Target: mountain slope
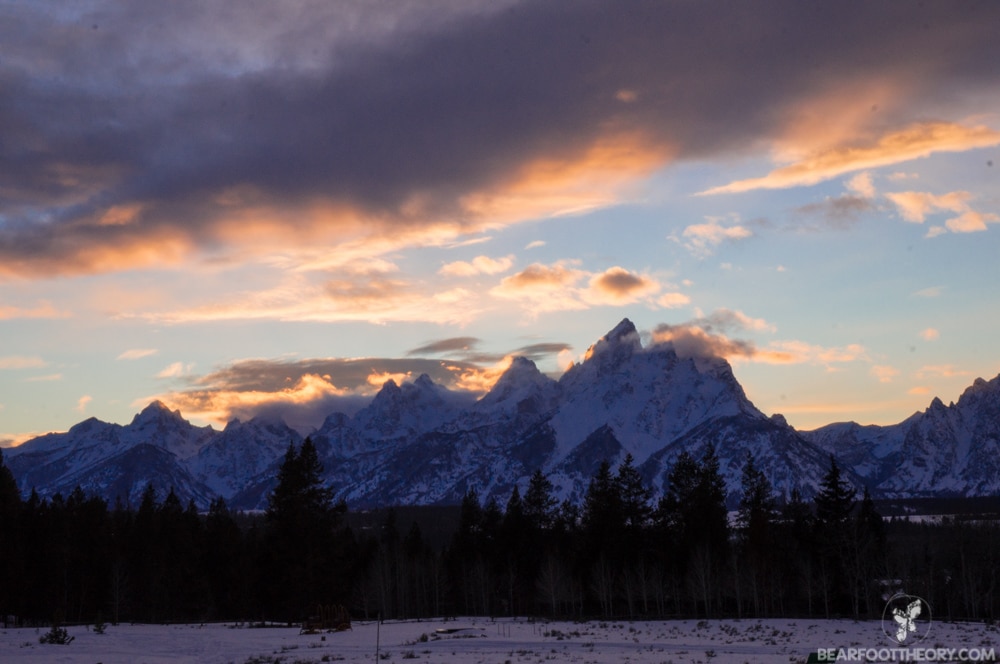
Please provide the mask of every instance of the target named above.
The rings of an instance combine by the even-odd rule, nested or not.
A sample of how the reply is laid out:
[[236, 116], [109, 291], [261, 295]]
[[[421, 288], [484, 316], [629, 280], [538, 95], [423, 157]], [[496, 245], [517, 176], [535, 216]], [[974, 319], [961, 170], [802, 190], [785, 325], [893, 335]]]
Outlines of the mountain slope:
[[[732, 505], [738, 498], [740, 471], [748, 453], [769, 477], [779, 494], [787, 496], [794, 488], [811, 497], [833, 454], [853, 483], [885, 496], [980, 495], [1000, 492], [1000, 378], [976, 381], [954, 405], [938, 401], [895, 426], [879, 427], [842, 423], [803, 433], [794, 430], [779, 416], [767, 417], [750, 402], [725, 359], [685, 355], [668, 342], [644, 346], [635, 326], [626, 318], [589, 348], [584, 360], [553, 381], [526, 358], [516, 358], [487, 394], [478, 400], [436, 384], [426, 375], [400, 385], [388, 380], [368, 405], [352, 416], [333, 412], [311, 435], [325, 468], [324, 481], [353, 507], [399, 504], [457, 503], [470, 488], [504, 502], [515, 484], [524, 490], [529, 476], [539, 468], [549, 476], [558, 499], [580, 500], [602, 460], [616, 467], [629, 453], [656, 496], [662, 493], [673, 462], [683, 450], [699, 458], [710, 444], [715, 447]], [[219, 495], [237, 509], [263, 509], [288, 444], [300, 445], [303, 437], [280, 420], [233, 421], [222, 431], [193, 426], [178, 413], [155, 401], [124, 426], [90, 418], [64, 433], [48, 434], [6, 451], [5, 458], [24, 493], [36, 488], [43, 497], [70, 491], [76, 486], [111, 499], [135, 503], [148, 483], [162, 495], [172, 487], [182, 501], [193, 500], [202, 508]]]

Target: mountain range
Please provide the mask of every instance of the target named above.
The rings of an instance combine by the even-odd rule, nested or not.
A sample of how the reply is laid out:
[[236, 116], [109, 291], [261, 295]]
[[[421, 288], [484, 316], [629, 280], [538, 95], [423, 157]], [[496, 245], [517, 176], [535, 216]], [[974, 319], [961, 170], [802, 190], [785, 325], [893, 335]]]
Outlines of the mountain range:
[[[553, 484], [557, 499], [579, 500], [603, 460], [617, 467], [629, 454], [655, 496], [661, 495], [672, 463], [684, 449], [699, 459], [710, 442], [715, 446], [732, 505], [738, 500], [741, 470], [748, 452], [783, 497], [798, 489], [806, 498], [814, 494], [833, 454], [849, 481], [882, 497], [994, 495], [1000, 492], [1000, 378], [974, 381], [957, 402], [946, 406], [938, 399], [899, 424], [878, 427], [838, 422], [807, 433], [795, 430], [779, 415], [767, 416], [750, 403], [727, 361], [718, 357], [684, 357], [669, 343], [652, 343], [644, 347], [634, 325], [627, 318], [590, 347], [584, 359], [555, 380], [541, 373], [530, 359], [517, 357], [488, 393], [478, 399], [449, 390], [424, 375], [400, 385], [388, 380], [370, 403], [352, 416], [333, 412], [311, 435], [325, 469], [324, 481], [353, 508], [408, 504], [457, 504], [470, 488], [503, 502], [516, 484], [523, 492], [531, 473], [540, 468]], [[232, 420], [222, 431], [191, 424], [159, 401], [151, 403], [126, 426], [90, 418], [64, 433], [47, 434], [5, 451], [5, 461], [25, 493], [35, 489], [41, 496], [64, 495], [78, 486], [87, 492], [135, 506], [149, 483], [162, 495], [171, 488], [182, 499], [204, 508], [217, 496], [236, 509], [263, 509], [289, 444], [300, 445], [304, 437], [279, 419]]]

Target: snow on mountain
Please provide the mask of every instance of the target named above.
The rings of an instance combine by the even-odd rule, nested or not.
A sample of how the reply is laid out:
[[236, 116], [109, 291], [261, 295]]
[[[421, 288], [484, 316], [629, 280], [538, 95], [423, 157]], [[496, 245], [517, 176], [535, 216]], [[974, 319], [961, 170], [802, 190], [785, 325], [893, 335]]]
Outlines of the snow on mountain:
[[745, 413], [753, 417], [765, 417], [748, 400], [733, 375], [728, 363], [720, 359], [680, 358], [670, 343], [656, 344], [643, 348], [634, 325], [626, 319], [589, 349], [585, 362], [568, 369], [559, 382], [564, 394], [559, 411], [552, 419], [560, 457], [570, 453], [578, 443], [603, 426], [611, 426], [627, 451], [640, 463], [691, 428], [714, 418]]
[[264, 475], [282, 459], [290, 444], [301, 445], [303, 439], [301, 435], [281, 421], [255, 418], [245, 423], [235, 419], [199, 449], [195, 457], [189, 459], [189, 467], [195, 478], [209, 488], [215, 495], [232, 496], [245, 488], [248, 479]]
[[[540, 372], [530, 359], [516, 358], [487, 394], [477, 401], [467, 394], [450, 391], [424, 375], [411, 382], [387, 381], [368, 405], [353, 416], [333, 412], [312, 435], [325, 468], [324, 481], [353, 507], [398, 504], [457, 503], [470, 488], [504, 502], [515, 484], [524, 490], [529, 476], [540, 468], [550, 477], [558, 499], [580, 500], [602, 460], [616, 468], [629, 453], [656, 496], [661, 494], [674, 461], [683, 450], [699, 459], [709, 444], [714, 445], [732, 502], [738, 497], [740, 475], [747, 453], [769, 477], [779, 494], [787, 496], [793, 488], [812, 495], [833, 454], [855, 486], [867, 485], [876, 495], [978, 495], [1000, 492], [1000, 378], [975, 381], [954, 405], [938, 401], [895, 426], [876, 427], [843, 422], [800, 434], [777, 415], [767, 418], [747, 398], [725, 359], [687, 356], [668, 342], [644, 345], [634, 325], [626, 318], [590, 348], [584, 359], [556, 381]], [[35, 487], [43, 497], [68, 492], [78, 485], [86, 491], [134, 503], [149, 483], [162, 495], [172, 487], [183, 502], [192, 499], [203, 508], [217, 495], [238, 509], [264, 508], [288, 444], [300, 444], [303, 437], [280, 420], [263, 418], [230, 422], [223, 431], [190, 425], [180, 414], [155, 401], [124, 426], [88, 419], [64, 433], [47, 434], [5, 452], [5, 459], [25, 493]]]
[[854, 423], [837, 423], [803, 434], [808, 439], [843, 460], [877, 493], [891, 497], [945, 495], [988, 495], [1000, 492], [1000, 375], [989, 381], [979, 378], [963, 393], [957, 402], [946, 405], [936, 397], [925, 411], [918, 413], [895, 425], [862, 427]]

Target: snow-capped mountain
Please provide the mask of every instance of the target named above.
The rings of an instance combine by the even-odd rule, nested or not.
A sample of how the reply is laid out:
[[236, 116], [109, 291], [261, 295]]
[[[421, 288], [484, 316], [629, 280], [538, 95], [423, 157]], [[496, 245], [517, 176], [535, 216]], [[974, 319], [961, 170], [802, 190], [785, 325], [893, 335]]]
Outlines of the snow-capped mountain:
[[47, 434], [7, 451], [6, 462], [25, 492], [35, 488], [41, 496], [68, 495], [77, 485], [88, 492], [136, 506], [147, 484], [175, 489], [178, 494], [205, 505], [215, 493], [193, 477], [187, 463], [218, 434], [210, 427], [196, 427], [156, 400], [134, 417], [129, 426], [107, 423], [91, 418], [72, 427], [68, 432]]
[[989, 381], [979, 378], [961, 395], [958, 401], [947, 406], [936, 397], [927, 409], [895, 425], [863, 427], [854, 423], [833, 424], [803, 434], [807, 439], [835, 454], [881, 494], [890, 497], [959, 495], [964, 496], [991, 495], [1000, 491], [1000, 375]]
[[[831, 452], [857, 487], [866, 484], [876, 495], [985, 494], [1000, 490], [1000, 379], [975, 382], [955, 405], [945, 406], [936, 399], [928, 410], [890, 427], [864, 427], [847, 422], [800, 434], [777, 415], [768, 418], [749, 401], [725, 359], [686, 356], [669, 343], [643, 344], [633, 324], [627, 318], [594, 344], [581, 362], [555, 380], [541, 373], [530, 359], [516, 357], [489, 392], [478, 400], [447, 389], [423, 375], [409, 383], [387, 382], [369, 404], [352, 416], [334, 412], [311, 434], [325, 468], [325, 482], [352, 507], [398, 504], [457, 503], [470, 487], [504, 502], [515, 484], [524, 490], [531, 474], [539, 468], [549, 476], [560, 499], [579, 500], [602, 460], [617, 466], [629, 454], [656, 495], [661, 494], [672, 464], [682, 450], [700, 458], [708, 444], [714, 444], [732, 501], [738, 498], [740, 473], [747, 454], [766, 472], [780, 495], [797, 488], [808, 498], [828, 468]], [[64, 433], [42, 436], [5, 452], [5, 458], [24, 492], [36, 488], [41, 495], [66, 494], [78, 485], [86, 491], [135, 504], [147, 483], [204, 507], [217, 495], [238, 509], [264, 508], [288, 444], [300, 445], [303, 437], [279, 420], [232, 421], [223, 431], [194, 426], [156, 401], [124, 426], [89, 419]]]

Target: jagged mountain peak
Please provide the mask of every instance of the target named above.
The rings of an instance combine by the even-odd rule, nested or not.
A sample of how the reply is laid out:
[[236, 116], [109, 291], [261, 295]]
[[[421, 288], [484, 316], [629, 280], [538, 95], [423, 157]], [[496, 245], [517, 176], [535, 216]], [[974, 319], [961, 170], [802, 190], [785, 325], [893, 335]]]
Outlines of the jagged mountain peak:
[[589, 348], [585, 356], [585, 362], [603, 358], [610, 355], [617, 359], [625, 358], [634, 353], [642, 350], [642, 344], [636, 327], [628, 318], [624, 318], [622, 321]]
[[[515, 357], [485, 397], [476, 402], [469, 393], [449, 390], [423, 374], [411, 380], [387, 380], [365, 407], [352, 415], [331, 413], [313, 435], [327, 468], [325, 478], [335, 493], [353, 505], [458, 501], [472, 484], [484, 495], [506, 499], [512, 486], [521, 485], [538, 468], [550, 473], [561, 498], [580, 498], [597, 464], [630, 453], [655, 491], [662, 491], [664, 473], [681, 449], [699, 453], [709, 441], [717, 447], [730, 490], [738, 485], [741, 462], [749, 450], [781, 490], [814, 486], [827, 468], [827, 452], [833, 452], [846, 470], [884, 496], [996, 493], [1000, 473], [1000, 378], [975, 380], [951, 406], [938, 399], [903, 422], [885, 427], [846, 423], [799, 434], [778, 414], [768, 419], [750, 403], [726, 359], [689, 352], [664, 339], [644, 346], [634, 324], [626, 318], [593, 344], [585, 360], [554, 381], [526, 357]], [[90, 418], [65, 433], [44, 435], [9, 451], [9, 465], [23, 491], [33, 486], [50, 493], [78, 485], [112, 498], [153, 481], [160, 491], [174, 485], [183, 501], [193, 497], [203, 507], [216, 494], [244, 510], [262, 507], [289, 442], [301, 443], [301, 435], [273, 416], [231, 421], [222, 432], [192, 425], [160, 401], [153, 401], [125, 427]]]
[[960, 406], [970, 401], [985, 398], [1000, 398], [1000, 374], [998, 376], [988, 381], [980, 377], [976, 378], [972, 385], [965, 389], [957, 402]]
[[154, 400], [145, 407], [140, 413], [136, 414], [130, 426], [140, 426], [149, 423], [168, 421], [172, 420], [187, 423], [179, 410], [170, 410], [168, 406], [159, 400]]
[[556, 381], [541, 373], [533, 361], [523, 356], [516, 356], [511, 359], [511, 364], [494, 384], [488, 393], [481, 398], [477, 404], [480, 410], [503, 402], [520, 401], [526, 399], [543, 398], [557, 389]]
[[638, 334], [637, 329], [631, 320], [627, 317], [622, 319], [619, 323], [602, 338], [605, 341], [611, 343], [618, 343], [624, 341], [631, 343], [634, 336], [637, 340]]

